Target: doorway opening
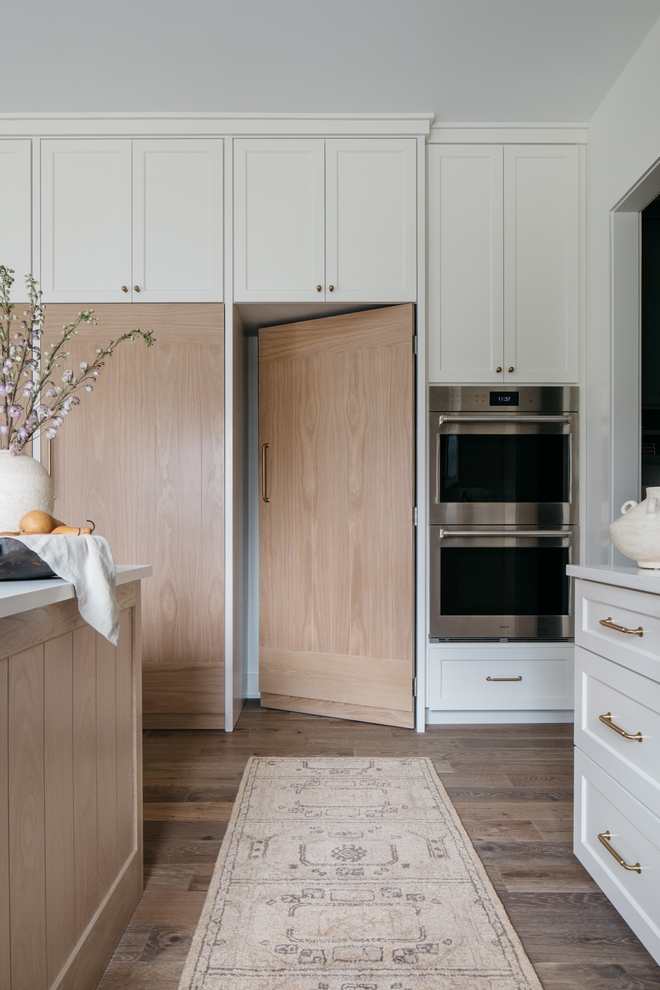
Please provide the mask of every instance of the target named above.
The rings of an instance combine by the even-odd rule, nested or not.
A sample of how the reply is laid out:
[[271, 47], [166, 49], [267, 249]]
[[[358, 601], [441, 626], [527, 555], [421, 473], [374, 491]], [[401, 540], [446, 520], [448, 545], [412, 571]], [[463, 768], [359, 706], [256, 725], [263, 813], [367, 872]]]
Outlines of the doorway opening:
[[646, 486], [660, 486], [660, 195], [641, 212], [641, 381], [642, 385], [641, 406], [642, 431], [641, 448], [641, 476], [642, 498], [646, 497]]

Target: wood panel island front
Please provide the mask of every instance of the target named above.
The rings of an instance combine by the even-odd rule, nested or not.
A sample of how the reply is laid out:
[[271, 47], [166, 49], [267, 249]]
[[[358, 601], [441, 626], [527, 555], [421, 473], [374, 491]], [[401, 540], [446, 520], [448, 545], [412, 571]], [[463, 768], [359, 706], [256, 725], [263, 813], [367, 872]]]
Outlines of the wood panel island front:
[[120, 639], [116, 648], [81, 619], [72, 584], [60, 579], [0, 583], [0, 986], [9, 990], [89, 990], [95, 987], [142, 893], [140, 580], [152, 574], [150, 566], [126, 566], [117, 568], [117, 596], [120, 609]]

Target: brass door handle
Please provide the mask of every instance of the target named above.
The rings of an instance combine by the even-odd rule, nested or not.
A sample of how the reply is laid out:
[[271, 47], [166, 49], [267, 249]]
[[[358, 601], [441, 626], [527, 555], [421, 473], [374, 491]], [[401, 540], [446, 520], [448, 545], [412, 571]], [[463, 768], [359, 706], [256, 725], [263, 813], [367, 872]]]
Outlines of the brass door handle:
[[636, 872], [641, 875], [642, 869], [639, 863], [632, 865], [627, 864], [613, 848], [610, 844], [610, 841], [612, 837], [610, 832], [606, 830], [606, 832], [598, 834], [598, 838], [608, 851], [625, 870]]
[[138, 285], [134, 285], [134, 291], [138, 293], [140, 292], [140, 288]]
[[518, 675], [517, 677], [492, 677], [487, 674], [486, 680], [490, 682], [518, 682], [522, 681], [522, 675]]
[[128, 292], [128, 288], [126, 285], [122, 285], [121, 288], [122, 292], [126, 293]]
[[269, 442], [262, 445], [262, 498], [264, 502], [269, 503], [270, 499], [268, 495], [267, 474], [267, 462], [266, 451], [270, 446]]
[[609, 712], [598, 716], [599, 720], [620, 735], [626, 739], [639, 741], [641, 743], [644, 738], [642, 733], [638, 732], [635, 734], [630, 734], [612, 722], [613, 715]]
[[611, 617], [599, 620], [599, 624], [606, 627], [622, 633], [642, 637], [644, 633], [644, 629], [640, 626], [636, 629], [631, 629], [615, 623], [613, 622]]
[[316, 287], [316, 291], [319, 292], [323, 291], [322, 290], [322, 285], [318, 284]]
[[502, 372], [502, 368], [501, 366], [497, 366], [495, 370], [497, 374]]
[[514, 366], [510, 366], [508, 369], [509, 374], [510, 373], [513, 373], [515, 369]]
[[333, 292], [335, 287], [333, 286], [335, 285], [329, 285], [328, 288], [330, 292]]

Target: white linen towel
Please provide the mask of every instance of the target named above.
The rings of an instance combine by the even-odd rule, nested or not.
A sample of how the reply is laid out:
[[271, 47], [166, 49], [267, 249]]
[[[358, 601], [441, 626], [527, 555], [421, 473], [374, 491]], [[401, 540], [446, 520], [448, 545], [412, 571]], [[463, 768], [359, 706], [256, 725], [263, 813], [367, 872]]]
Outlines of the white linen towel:
[[47, 563], [56, 574], [74, 585], [81, 617], [116, 647], [119, 635], [119, 612], [116, 596], [116, 565], [108, 544], [104, 537], [89, 535], [60, 535], [41, 534], [14, 536]]

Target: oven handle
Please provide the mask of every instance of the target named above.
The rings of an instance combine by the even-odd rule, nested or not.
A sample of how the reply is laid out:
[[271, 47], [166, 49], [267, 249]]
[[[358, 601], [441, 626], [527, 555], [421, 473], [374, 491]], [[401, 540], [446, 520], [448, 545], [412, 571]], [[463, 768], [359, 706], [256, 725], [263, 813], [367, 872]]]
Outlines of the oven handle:
[[539, 530], [535, 531], [525, 530], [483, 530], [479, 531], [471, 530], [450, 530], [439, 528], [439, 539], [450, 537], [477, 537], [486, 536], [491, 537], [495, 536], [526, 537], [532, 538], [543, 537], [559, 537], [564, 538], [569, 537], [573, 534], [568, 530]]
[[443, 414], [439, 416], [439, 425], [446, 423], [534, 423], [553, 423], [570, 424], [572, 420], [570, 416], [564, 415], [528, 415], [510, 414], [505, 416], [501, 415], [465, 415]]

